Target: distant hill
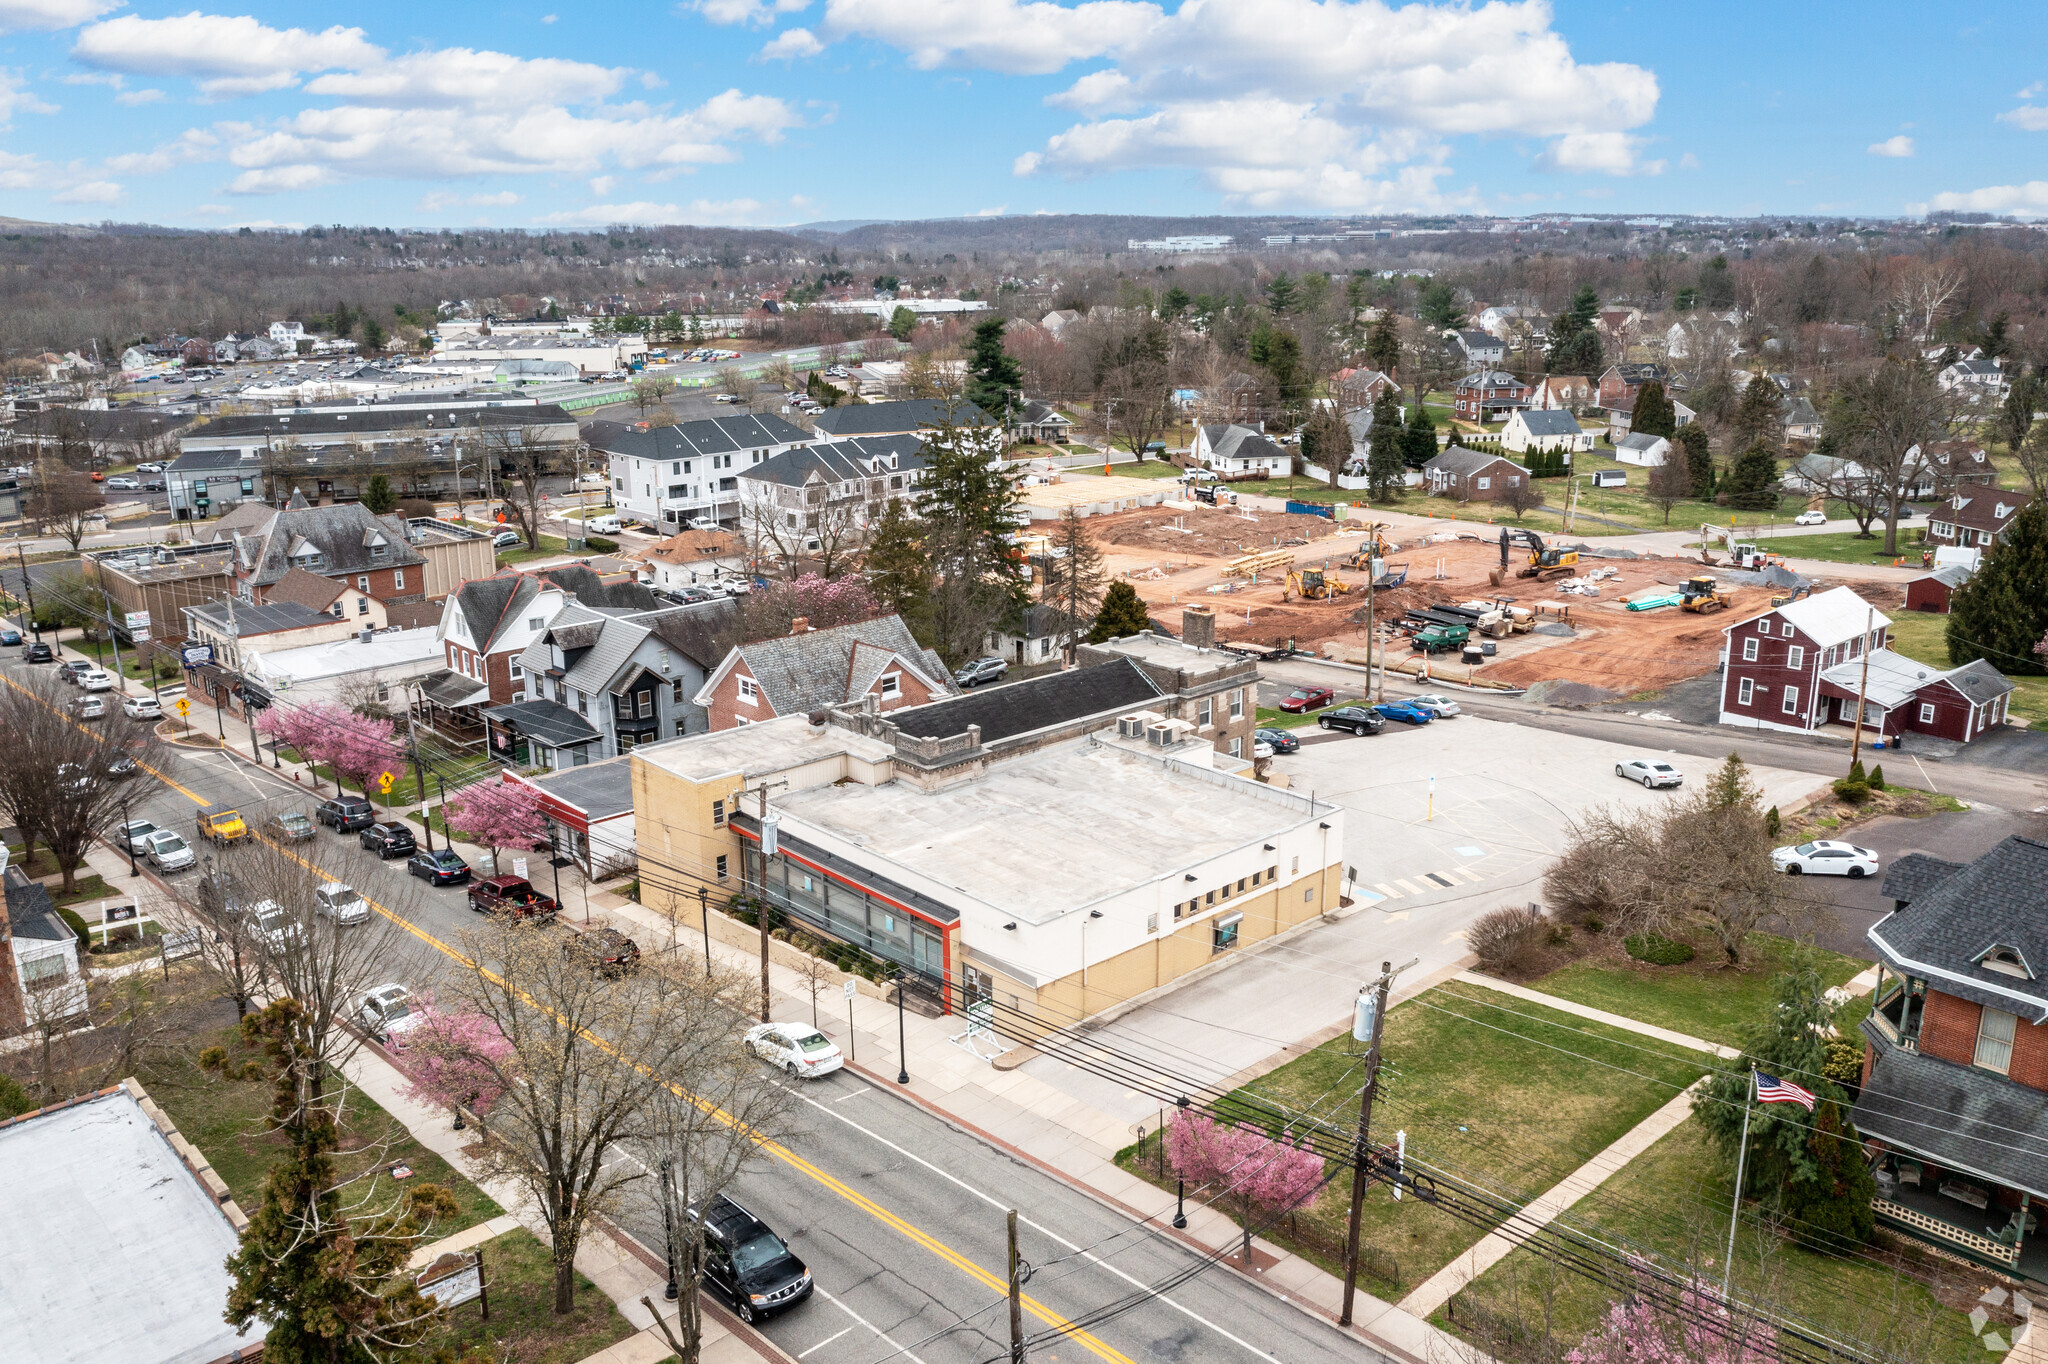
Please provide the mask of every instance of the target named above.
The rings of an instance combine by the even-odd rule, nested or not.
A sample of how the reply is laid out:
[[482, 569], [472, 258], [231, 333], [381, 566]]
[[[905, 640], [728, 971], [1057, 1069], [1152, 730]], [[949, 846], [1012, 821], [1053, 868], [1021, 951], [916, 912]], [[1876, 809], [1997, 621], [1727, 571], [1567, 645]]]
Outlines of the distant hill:
[[69, 237], [89, 237], [103, 235], [98, 228], [75, 224], [48, 223], [5, 216], [0, 216], [0, 234], [12, 234]]
[[1105, 214], [1081, 215], [1020, 215], [899, 221], [874, 220], [841, 224], [809, 224], [789, 229], [793, 234], [820, 237], [830, 235], [837, 246], [880, 251], [1123, 251], [1128, 240], [1190, 235], [1224, 235], [1233, 237], [1237, 247], [1255, 246], [1263, 235], [1303, 231], [1322, 232], [1342, 230], [1344, 223], [1290, 216], [1236, 216], [1170, 217]]

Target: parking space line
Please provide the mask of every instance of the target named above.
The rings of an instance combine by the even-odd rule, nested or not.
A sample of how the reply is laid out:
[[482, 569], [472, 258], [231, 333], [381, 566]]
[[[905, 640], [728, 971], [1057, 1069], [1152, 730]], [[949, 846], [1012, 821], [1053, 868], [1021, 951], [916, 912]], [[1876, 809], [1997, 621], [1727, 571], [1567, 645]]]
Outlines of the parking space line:
[[849, 1326], [798, 1354], [796, 1358], [800, 1360], [807, 1358], [812, 1354], [851, 1332], [854, 1328]]
[[870, 1322], [859, 1313], [819, 1285], [814, 1285], [816, 1292], [844, 1312], [861, 1326], [869, 1330], [884, 1343], [912, 1364], [924, 1364], [919, 1357], [893, 1340], [887, 1332]]

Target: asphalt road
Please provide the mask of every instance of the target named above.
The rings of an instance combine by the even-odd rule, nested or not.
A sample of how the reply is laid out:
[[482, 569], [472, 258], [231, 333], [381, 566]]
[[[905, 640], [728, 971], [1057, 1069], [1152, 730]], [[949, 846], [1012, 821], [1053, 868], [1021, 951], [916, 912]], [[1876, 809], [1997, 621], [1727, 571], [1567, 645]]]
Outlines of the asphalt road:
[[[997, 1309], [1005, 1262], [1004, 1211], [1019, 1209], [1024, 1257], [1043, 1268], [1026, 1289], [1044, 1312], [1026, 1315], [1031, 1333], [1115, 1303], [1198, 1262], [1177, 1240], [1115, 1213], [1023, 1162], [845, 1071], [807, 1085], [788, 1147], [742, 1177], [735, 1195], [788, 1239], [812, 1269], [821, 1291], [765, 1326], [769, 1334], [796, 1356], [829, 1344], [832, 1361], [879, 1361], [902, 1352], [914, 1364], [971, 1364], [1007, 1353], [1007, 1317]], [[1194, 1280], [1091, 1329], [1089, 1340], [1055, 1341], [1033, 1355], [1042, 1359], [1277, 1361], [1298, 1364], [1383, 1359], [1377, 1352], [1226, 1270], [1212, 1266]], [[358, 848], [356, 838], [324, 830], [296, 850], [321, 870], [349, 884], [414, 930], [398, 934], [389, 977], [420, 992], [443, 981], [465, 933], [478, 926], [461, 887], [432, 888], [406, 875], [402, 858], [384, 864]], [[252, 823], [282, 809], [310, 810], [315, 797], [308, 787], [216, 752], [172, 749], [165, 756], [164, 780], [138, 785], [130, 814], [192, 836], [196, 800], [232, 801]], [[644, 1208], [628, 1224], [657, 1254], [662, 1243], [658, 1216]], [[7, 649], [0, 675], [18, 678], [50, 667], [30, 668]], [[552, 894], [544, 855], [534, 857], [531, 877]], [[246, 752], [247, 728], [229, 722], [226, 739]], [[186, 895], [197, 873], [188, 870], [167, 879]], [[1169, 1199], [1145, 1210], [1170, 1217]], [[573, 891], [564, 915], [581, 912]]]

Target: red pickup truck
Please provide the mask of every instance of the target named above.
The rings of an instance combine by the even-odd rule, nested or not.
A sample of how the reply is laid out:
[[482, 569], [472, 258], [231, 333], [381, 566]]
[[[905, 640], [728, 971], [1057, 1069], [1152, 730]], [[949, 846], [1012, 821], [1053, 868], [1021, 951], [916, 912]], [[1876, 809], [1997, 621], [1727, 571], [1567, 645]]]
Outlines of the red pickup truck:
[[527, 879], [512, 875], [501, 875], [474, 882], [468, 889], [468, 903], [473, 911], [481, 913], [508, 913], [516, 919], [531, 918], [553, 919], [560, 911], [556, 901], [537, 892]]

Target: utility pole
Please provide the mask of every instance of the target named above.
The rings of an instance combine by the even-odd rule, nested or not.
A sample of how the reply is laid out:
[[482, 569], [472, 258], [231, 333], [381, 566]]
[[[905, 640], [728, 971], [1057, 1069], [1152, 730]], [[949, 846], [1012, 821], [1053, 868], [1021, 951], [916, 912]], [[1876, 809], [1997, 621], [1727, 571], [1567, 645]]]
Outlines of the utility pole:
[[425, 772], [420, 762], [417, 748], [414, 709], [409, 700], [406, 715], [408, 756], [414, 770], [420, 807], [426, 852], [433, 853], [431, 821], [431, 812], [427, 806], [427, 791], [425, 785]]
[[1874, 629], [1874, 608], [1867, 608], [1866, 629], [1862, 642], [1862, 665], [1852, 743], [1852, 769], [1859, 759], [1861, 736], [1867, 691], [1870, 655], [1872, 651], [1870, 636]]
[[25, 594], [28, 604], [29, 626], [35, 642], [40, 643], [40, 630], [37, 622], [33, 596], [32, 581], [27, 569], [24, 549], [17, 539], [17, 553], [23, 580]]
[[768, 819], [767, 796], [769, 789], [787, 787], [787, 780], [772, 782], [765, 781], [753, 788], [743, 788], [741, 795], [752, 794], [758, 796], [760, 833], [761, 867], [759, 892], [755, 897], [755, 909], [759, 931], [761, 1000], [760, 1021], [764, 1023], [771, 1021], [770, 964], [770, 929], [768, 920], [767, 885], [769, 859], [778, 851], [776, 827]]
[[[260, 749], [255, 720], [255, 708], [250, 704], [244, 657], [241, 651], [239, 632], [235, 609], [236, 594], [232, 590], [227, 597], [230, 621], [230, 633], [234, 641], [235, 655], [235, 675], [242, 694], [245, 718], [248, 725], [253, 760], [260, 768], [261, 760]], [[224, 743], [224, 721], [221, 735]]]
[[1353, 1182], [1347, 1229], [1344, 1290], [1339, 1325], [1351, 1325], [1358, 1268], [1362, 1205], [1369, 1180], [1368, 1167], [1370, 1118], [1379, 1078], [1384, 1017], [1393, 980], [1402, 972], [1416, 965], [1419, 958], [1412, 958], [1399, 969], [1384, 961], [1379, 979], [1361, 989], [1354, 1017], [1353, 1038], [1368, 1043], [1365, 1082], [1360, 1094], [1360, 1113], [1353, 1155]]
[[1007, 1212], [1008, 1266], [1008, 1305], [1010, 1344], [1009, 1364], [1024, 1364], [1025, 1356], [1022, 1323], [1020, 1263], [1018, 1247], [1018, 1213], [1014, 1208]]

